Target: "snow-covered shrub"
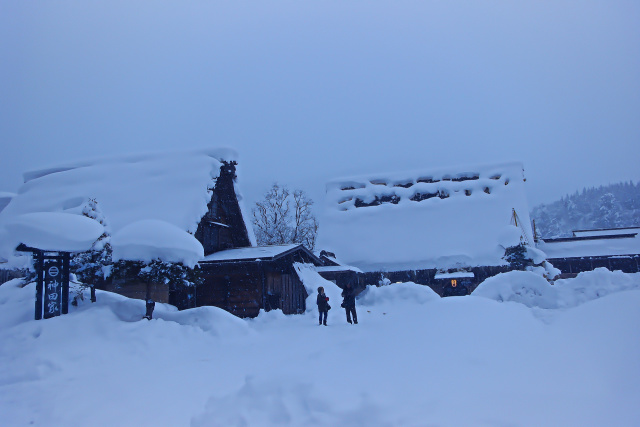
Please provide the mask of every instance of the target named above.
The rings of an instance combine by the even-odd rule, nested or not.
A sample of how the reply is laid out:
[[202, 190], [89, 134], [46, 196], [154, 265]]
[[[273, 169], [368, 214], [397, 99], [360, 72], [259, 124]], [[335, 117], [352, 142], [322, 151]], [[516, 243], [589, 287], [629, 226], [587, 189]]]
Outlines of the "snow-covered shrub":
[[70, 272], [76, 276], [74, 282], [74, 290], [76, 294], [73, 301], [77, 303], [78, 299], [84, 300], [84, 290], [92, 286], [99, 288], [103, 287], [104, 284], [111, 274], [113, 264], [112, 255], [112, 250], [106, 220], [99, 207], [98, 202], [94, 199], [88, 199], [82, 209], [82, 215], [98, 222], [105, 228], [105, 231], [94, 243], [91, 250], [75, 254], [70, 261]]
[[603, 267], [591, 271], [580, 273], [576, 278], [556, 280], [554, 287], [558, 290], [558, 307], [572, 307], [616, 292], [640, 289], [640, 273], [627, 274], [620, 271], [610, 271]]
[[553, 308], [557, 308], [557, 293], [555, 288], [551, 285], [540, 275], [530, 271], [511, 271], [506, 273], [502, 273], [489, 278], [484, 281], [473, 291], [472, 295], [493, 299], [500, 302], [511, 301], [521, 303], [529, 307]]
[[169, 284], [175, 286], [190, 286], [202, 284], [203, 280], [199, 268], [191, 268], [179, 263], [175, 263], [158, 260], [154, 260], [149, 263], [138, 261], [127, 261], [121, 260], [114, 263], [113, 276], [118, 278], [129, 279], [137, 278], [142, 281], [160, 284]]
[[380, 287], [368, 286], [358, 297], [358, 303], [364, 306], [370, 306], [384, 304], [399, 301], [407, 301], [422, 304], [431, 301], [440, 299], [440, 296], [433, 291], [430, 287], [410, 282], [405, 283], [397, 283], [392, 285]]
[[381, 275], [381, 277], [378, 283], [378, 286], [387, 286], [391, 284], [391, 283], [390, 279]]
[[527, 248], [524, 243], [517, 244], [519, 245], [507, 247], [503, 258], [509, 263], [510, 267], [514, 270], [518, 270], [523, 271], [529, 266], [533, 265], [533, 260], [529, 257], [527, 252]]
[[561, 270], [555, 268], [550, 262], [546, 261], [540, 265], [527, 267], [527, 271], [530, 271], [540, 275], [541, 276], [546, 279], [549, 283], [553, 284], [555, 278], [561, 274]]
[[599, 268], [593, 271], [580, 273], [576, 278], [556, 280], [555, 285], [550, 285], [541, 275], [531, 271], [513, 271], [496, 275], [487, 279], [478, 286], [472, 295], [493, 299], [500, 302], [509, 301], [521, 303], [529, 307], [536, 307], [549, 309], [574, 307], [589, 301], [620, 291], [640, 289], [640, 273], [627, 274], [620, 271], [611, 272], [605, 268]]

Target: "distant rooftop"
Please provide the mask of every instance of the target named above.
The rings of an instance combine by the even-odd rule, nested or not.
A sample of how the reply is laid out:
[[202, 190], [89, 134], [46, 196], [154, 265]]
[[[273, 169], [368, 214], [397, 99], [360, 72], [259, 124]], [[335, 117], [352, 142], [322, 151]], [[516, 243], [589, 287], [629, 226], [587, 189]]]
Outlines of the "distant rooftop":
[[264, 261], [275, 260], [299, 249], [309, 253], [309, 255], [315, 258], [315, 255], [306, 249], [300, 244], [287, 244], [283, 245], [274, 245], [253, 247], [237, 248], [216, 252], [207, 256], [202, 260], [203, 262], [248, 261]]
[[566, 258], [600, 256], [615, 256], [640, 254], [640, 238], [637, 237], [640, 232], [640, 227], [625, 227], [623, 228], [595, 229], [591, 230], [575, 230], [572, 237], [545, 239], [541, 239], [538, 243], [538, 248], [545, 252], [549, 258]]
[[602, 229], [580, 230], [573, 230], [573, 237], [581, 237], [604, 236], [610, 236], [614, 235], [636, 233], [640, 232], [640, 227], [623, 227], [619, 228], [608, 228]]

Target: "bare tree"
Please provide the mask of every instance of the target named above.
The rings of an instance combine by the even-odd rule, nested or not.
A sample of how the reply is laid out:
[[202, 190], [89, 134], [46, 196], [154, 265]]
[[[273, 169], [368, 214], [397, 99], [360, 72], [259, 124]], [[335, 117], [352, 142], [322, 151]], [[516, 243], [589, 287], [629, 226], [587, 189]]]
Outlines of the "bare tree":
[[301, 190], [295, 190], [293, 194], [294, 213], [293, 230], [293, 234], [291, 241], [295, 243], [301, 243], [307, 248], [312, 249], [315, 247], [315, 243], [318, 227], [318, 223], [310, 208], [314, 202]]
[[274, 183], [262, 201], [257, 202], [253, 210], [253, 222], [258, 244], [262, 245], [296, 243], [300, 243], [309, 249], [314, 249], [318, 226], [317, 221], [311, 210], [313, 202], [302, 190], [294, 190], [293, 193], [285, 186]]

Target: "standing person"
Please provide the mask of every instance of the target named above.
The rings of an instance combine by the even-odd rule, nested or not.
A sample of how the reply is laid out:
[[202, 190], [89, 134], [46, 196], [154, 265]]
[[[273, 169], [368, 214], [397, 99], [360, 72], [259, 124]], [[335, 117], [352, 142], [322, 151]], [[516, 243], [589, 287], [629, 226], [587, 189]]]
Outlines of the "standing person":
[[348, 323], [352, 324], [352, 316], [353, 318], [353, 323], [358, 324], [356, 311], [355, 306], [355, 290], [352, 288], [351, 283], [347, 283], [343, 291], [342, 292], [343, 302], [341, 306], [345, 308], [347, 320]]
[[146, 300], [146, 313], [144, 317], [143, 318], [150, 320], [152, 319], [153, 312], [155, 307], [155, 302], [151, 299], [150, 298]]
[[328, 304], [329, 298], [325, 294], [323, 287], [318, 287], [317, 303], [318, 307], [319, 315], [319, 324], [322, 325], [327, 326], [327, 318], [328, 310], [332, 307]]

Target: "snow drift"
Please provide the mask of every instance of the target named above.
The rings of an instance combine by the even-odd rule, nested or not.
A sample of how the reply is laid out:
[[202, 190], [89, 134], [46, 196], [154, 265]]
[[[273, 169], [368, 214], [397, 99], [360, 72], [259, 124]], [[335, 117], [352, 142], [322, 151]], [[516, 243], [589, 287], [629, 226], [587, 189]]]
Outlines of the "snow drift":
[[489, 278], [480, 284], [473, 292], [472, 296], [489, 298], [501, 302], [511, 301], [523, 304], [529, 307], [536, 307], [550, 309], [574, 307], [589, 301], [614, 293], [629, 290], [640, 290], [640, 273], [627, 274], [619, 271], [612, 272], [604, 268], [599, 268], [592, 271], [580, 273], [575, 279], [569, 279], [557, 280], [554, 285], [550, 285], [542, 276], [530, 271], [512, 271]]
[[359, 295], [358, 300], [361, 305], [368, 306], [391, 304], [399, 302], [405, 302], [419, 304], [423, 304], [430, 301], [440, 299], [439, 295], [433, 291], [430, 287], [409, 282], [407, 283], [399, 283], [378, 287], [369, 287]]
[[[33, 284], [21, 288], [19, 280], [0, 285], [0, 409], [3, 424], [13, 426], [44, 425], [85, 426], [146, 425], [195, 426], [394, 426], [401, 425], [638, 426], [640, 419], [636, 404], [640, 399], [640, 340], [640, 295], [636, 275], [598, 271], [562, 283], [584, 302], [574, 308], [550, 309], [555, 315], [543, 319], [535, 313], [542, 310], [518, 303], [506, 304], [488, 298], [468, 297], [436, 298], [414, 283], [377, 288], [358, 302], [359, 325], [348, 325], [339, 306], [329, 311], [329, 327], [319, 326], [314, 312], [290, 317], [273, 310], [252, 320], [240, 320], [221, 310], [209, 307], [178, 312], [172, 307], [158, 303], [153, 321], [142, 320], [144, 302], [98, 291], [98, 303], [83, 301], [67, 315], [43, 321], [33, 321]], [[509, 289], [520, 275], [494, 277], [494, 286]], [[302, 274], [314, 288], [319, 283], [309, 270]]]

